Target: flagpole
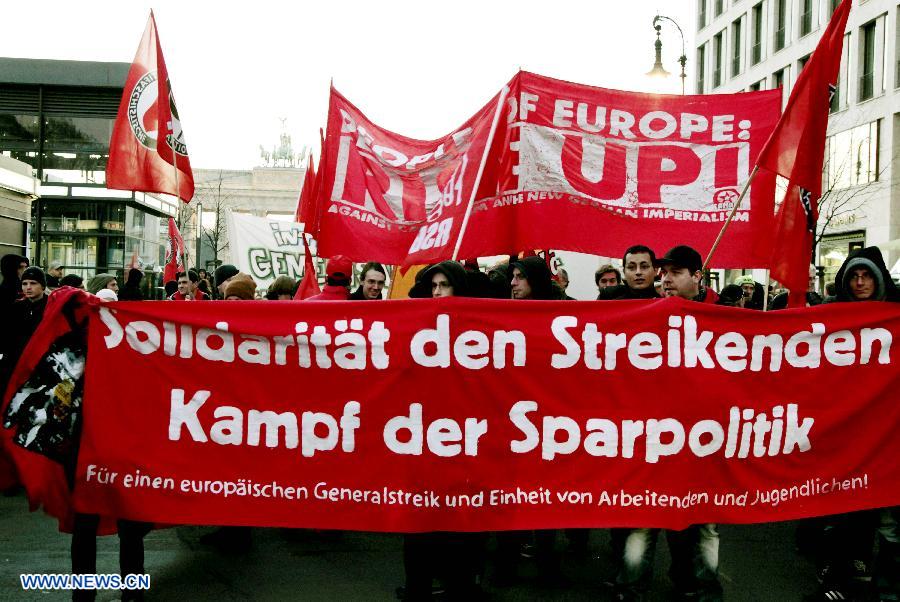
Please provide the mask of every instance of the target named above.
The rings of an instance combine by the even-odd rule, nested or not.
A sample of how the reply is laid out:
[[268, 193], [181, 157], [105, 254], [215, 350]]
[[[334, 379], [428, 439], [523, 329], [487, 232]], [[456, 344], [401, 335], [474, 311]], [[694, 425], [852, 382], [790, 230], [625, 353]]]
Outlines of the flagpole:
[[723, 225], [712, 246], [702, 267], [703, 272], [707, 269], [714, 253], [722, 239], [724, 234], [734, 217], [751, 184], [759, 170], [759, 166], [756, 165], [744, 185], [737, 200], [726, 221]]
[[763, 312], [768, 311], [769, 299], [770, 274], [770, 270], [767, 268], [765, 272], [764, 301]]
[[463, 237], [467, 228], [468, 223], [486, 163], [506, 98], [509, 92], [509, 86], [504, 86], [501, 92], [492, 122], [488, 137], [468, 203], [459, 234], [457, 238], [452, 256], [452, 260], [457, 260]]

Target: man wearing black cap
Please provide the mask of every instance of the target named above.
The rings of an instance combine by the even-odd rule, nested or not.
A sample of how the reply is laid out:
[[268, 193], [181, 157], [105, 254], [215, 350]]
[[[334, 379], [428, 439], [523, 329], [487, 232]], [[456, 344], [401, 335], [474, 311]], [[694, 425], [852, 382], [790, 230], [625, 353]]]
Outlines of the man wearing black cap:
[[215, 284], [219, 294], [219, 299], [224, 299], [225, 295], [224, 294], [225, 288], [229, 280], [238, 274], [239, 270], [234, 265], [228, 264], [224, 264], [215, 269], [214, 276]]
[[664, 295], [668, 297], [678, 296], [688, 300], [698, 301], [704, 303], [715, 304], [718, 299], [718, 294], [713, 290], [702, 285], [702, 270], [703, 262], [699, 253], [689, 246], [681, 245], [672, 248], [661, 258], [657, 262], [659, 266]]
[[42, 320], [48, 297], [45, 292], [46, 284], [46, 277], [43, 271], [39, 267], [33, 266], [25, 269], [21, 277], [21, 287], [23, 298], [16, 300], [12, 305], [4, 321], [6, 326], [3, 331], [9, 334], [1, 337], [2, 360], [0, 360], [0, 384], [3, 390], [24, 348]]

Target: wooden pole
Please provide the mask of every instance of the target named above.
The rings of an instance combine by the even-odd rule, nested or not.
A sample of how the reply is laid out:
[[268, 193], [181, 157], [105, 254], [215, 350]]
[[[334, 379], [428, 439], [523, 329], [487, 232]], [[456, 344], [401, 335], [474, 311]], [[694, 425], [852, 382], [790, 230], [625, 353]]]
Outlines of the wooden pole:
[[457, 260], [463, 237], [465, 233], [479, 185], [481, 180], [488, 156], [495, 134], [506, 98], [509, 92], [509, 86], [504, 86], [500, 94], [484, 151], [481, 160], [476, 177], [464, 216], [462, 225], [456, 241], [452, 256], [452, 260]]
[[726, 230], [730, 224], [759, 169], [756, 165], [745, 183], [736, 202], [713, 244], [707, 257], [702, 267], [703, 272], [707, 269], [714, 253], [722, 239]]

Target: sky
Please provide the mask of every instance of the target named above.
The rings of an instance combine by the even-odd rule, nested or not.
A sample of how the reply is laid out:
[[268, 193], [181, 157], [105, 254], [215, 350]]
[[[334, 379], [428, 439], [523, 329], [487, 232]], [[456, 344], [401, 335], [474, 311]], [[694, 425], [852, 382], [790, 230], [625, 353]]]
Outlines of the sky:
[[603, 87], [659, 93], [681, 93], [677, 59], [681, 53], [681, 36], [669, 22], [662, 25], [663, 66], [674, 75], [661, 79], [646, 77], [654, 59], [652, 19], [658, 12], [677, 21], [685, 34], [688, 90], [693, 79], [695, 4], [694, 0], [568, 1], [391, 1], [272, 2], [263, 0], [237, 4], [160, 0], [156, 1], [6, 2], [2, 10], [5, 27], [0, 42], [1, 57], [132, 62], [152, 7], [194, 168], [249, 168], [262, 164], [260, 145], [271, 151], [278, 142], [283, 120], [296, 153], [306, 146], [318, 153], [319, 128], [325, 126], [330, 82], [379, 126], [413, 138], [432, 139], [448, 134], [485, 104], [520, 68], [556, 78]]

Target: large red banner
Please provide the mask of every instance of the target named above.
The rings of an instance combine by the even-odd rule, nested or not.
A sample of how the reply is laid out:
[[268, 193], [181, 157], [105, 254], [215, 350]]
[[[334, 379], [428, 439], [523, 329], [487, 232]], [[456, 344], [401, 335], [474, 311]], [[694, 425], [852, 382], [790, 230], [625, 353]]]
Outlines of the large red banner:
[[900, 504], [898, 354], [892, 340], [900, 331], [900, 308], [887, 303], [841, 304], [767, 314], [683, 301], [559, 302], [438, 299], [311, 304], [256, 302], [210, 304], [112, 303], [96, 309], [91, 321], [82, 436], [75, 496], [78, 511], [168, 523], [261, 525], [391, 531], [512, 529], [625, 526], [682, 527], [692, 523], [773, 521]]
[[[463, 258], [495, 255], [540, 247], [616, 256], [637, 242], [662, 250], [685, 243], [707, 254], [779, 117], [781, 93], [777, 90], [725, 95], [675, 96], [634, 93], [585, 86], [522, 72], [512, 79], [505, 91], [449, 137], [431, 143], [411, 140], [377, 127], [333, 90], [326, 144], [326, 176], [317, 201], [323, 216], [320, 237], [323, 252], [394, 264], [429, 262], [452, 257], [469, 200], [475, 201], [457, 256]], [[763, 267], [768, 265], [773, 216], [774, 176], [759, 173], [728, 232], [729, 243], [716, 251], [716, 267]], [[501, 96], [504, 101], [496, 129], [490, 128]], [[471, 192], [479, 173], [481, 177], [474, 198]]]

